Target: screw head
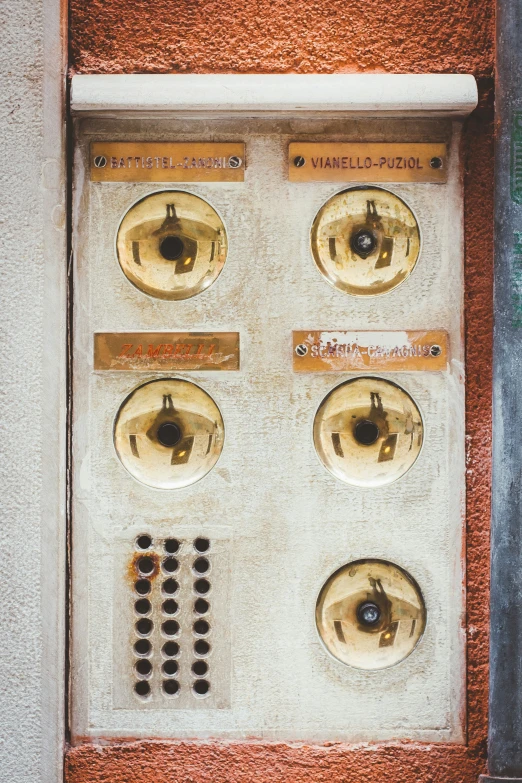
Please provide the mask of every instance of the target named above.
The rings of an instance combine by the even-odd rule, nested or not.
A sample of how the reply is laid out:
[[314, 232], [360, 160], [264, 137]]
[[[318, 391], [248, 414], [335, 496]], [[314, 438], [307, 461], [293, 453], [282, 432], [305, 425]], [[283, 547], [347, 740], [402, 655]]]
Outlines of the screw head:
[[439, 357], [442, 352], [442, 348], [438, 345], [432, 345], [430, 349], [430, 354], [434, 357]]
[[231, 156], [229, 159], [229, 167], [234, 169], [240, 167], [242, 163], [242, 159], [240, 157], [236, 156]]
[[295, 167], [299, 168], [304, 166], [305, 164], [305, 158], [302, 156], [296, 156], [293, 162]]
[[374, 626], [381, 620], [381, 609], [377, 604], [371, 601], [364, 601], [357, 607], [357, 618], [362, 625], [369, 626]]
[[305, 356], [308, 352], [308, 346], [305, 344], [298, 344], [295, 349], [295, 353], [299, 356]]
[[377, 247], [377, 238], [369, 229], [361, 229], [352, 236], [350, 244], [354, 252], [361, 257], [365, 258], [371, 254]]
[[430, 167], [434, 169], [438, 169], [442, 168], [443, 164], [443, 161], [441, 157], [435, 156], [430, 161]]
[[103, 168], [107, 165], [107, 160], [105, 156], [101, 155], [94, 157], [94, 166], [97, 168]]

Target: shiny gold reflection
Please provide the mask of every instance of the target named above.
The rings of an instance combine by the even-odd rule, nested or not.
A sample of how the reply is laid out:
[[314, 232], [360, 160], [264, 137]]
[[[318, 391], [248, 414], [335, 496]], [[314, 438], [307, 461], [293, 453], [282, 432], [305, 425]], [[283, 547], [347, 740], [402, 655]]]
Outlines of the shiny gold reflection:
[[400, 198], [386, 190], [375, 187], [355, 187], [337, 194], [328, 200], [319, 211], [313, 223], [311, 234], [311, 248], [316, 265], [329, 283], [345, 293], [357, 296], [375, 296], [389, 292], [407, 278], [416, 264], [420, 249], [420, 234], [418, 224], [411, 210]]
[[203, 199], [187, 192], [170, 190], [150, 194], [131, 207], [122, 220], [117, 235], [117, 254], [120, 265], [127, 278], [139, 289], [152, 296], [162, 299], [177, 300], [190, 298], [209, 287], [220, 274], [226, 259], [227, 243], [225, 228], [216, 211]]
[[224, 442], [224, 426], [220, 411], [210, 396], [199, 387], [188, 381], [176, 379], [165, 379], [149, 382], [139, 387], [128, 396], [118, 411], [114, 427], [114, 440], [116, 451], [122, 463], [132, 476], [148, 486], [164, 489], [175, 489], [187, 486], [199, 480], [209, 472], [218, 460]]
[[359, 669], [373, 670], [385, 668], [399, 663], [413, 651], [424, 632], [426, 621], [425, 605], [419, 588], [411, 576], [394, 564], [379, 560], [360, 560], [345, 565], [330, 577], [323, 587], [319, 595], [316, 608], [316, 623], [320, 636], [328, 651], [336, 658], [344, 663]]
[[398, 479], [413, 465], [421, 450], [423, 438], [423, 426], [420, 412], [411, 397], [400, 387], [389, 381], [373, 377], [360, 377], [345, 382], [331, 391], [322, 402], [315, 416], [313, 436], [316, 450], [325, 467], [337, 478], [347, 483], [360, 486], [375, 487], [388, 484]]

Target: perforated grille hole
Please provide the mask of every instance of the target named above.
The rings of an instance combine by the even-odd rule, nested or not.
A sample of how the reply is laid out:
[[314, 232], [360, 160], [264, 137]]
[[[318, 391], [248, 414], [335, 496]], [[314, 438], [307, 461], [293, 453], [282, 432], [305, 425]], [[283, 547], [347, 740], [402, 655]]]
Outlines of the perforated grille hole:
[[139, 536], [136, 541], [136, 548], [140, 550], [145, 550], [149, 549], [152, 545], [152, 538], [148, 535], [144, 534]]
[[210, 582], [206, 579], [198, 579], [194, 585], [195, 592], [199, 595], [206, 595], [210, 590]]
[[196, 551], [200, 553], [204, 553], [208, 551], [210, 547], [210, 541], [205, 538], [197, 538], [194, 542], [194, 547]]
[[192, 689], [195, 695], [200, 697], [207, 696], [210, 690], [210, 684], [208, 680], [203, 679], [197, 680], [193, 683]]
[[175, 696], [179, 691], [180, 687], [178, 681], [174, 679], [169, 679], [162, 682], [162, 689], [165, 694], [169, 696]]
[[166, 636], [174, 636], [180, 633], [180, 627], [178, 622], [174, 620], [168, 620], [162, 624], [162, 633]]
[[166, 553], [171, 554], [176, 554], [180, 548], [180, 542], [176, 539], [173, 538], [165, 540], [164, 545], [164, 549]]
[[142, 658], [137, 661], [135, 665], [136, 672], [139, 677], [147, 678], [151, 676], [152, 670], [152, 665], [150, 661], [146, 658]]
[[134, 650], [135, 654], [141, 656], [145, 656], [150, 654], [152, 649], [151, 645], [149, 640], [144, 639], [139, 639], [134, 645]]
[[167, 659], [162, 666], [162, 673], [166, 676], [173, 676], [177, 674], [179, 666], [176, 660], [172, 659]]
[[159, 540], [143, 532], [132, 541], [134, 573], [137, 577], [133, 584], [132, 601], [134, 639], [132, 643], [133, 661], [133, 690], [136, 697], [141, 700], [170, 699], [185, 694], [179, 705], [187, 707], [186, 700], [206, 698], [211, 692], [212, 616], [209, 597], [212, 590], [212, 556], [210, 539], [201, 537], [186, 542], [174, 537]]
[[167, 615], [173, 615], [177, 614], [179, 610], [179, 606], [177, 602], [173, 599], [168, 599], [163, 602], [162, 607], [162, 612]]
[[154, 571], [155, 566], [154, 562], [152, 558], [147, 556], [144, 556], [139, 559], [137, 564], [139, 573], [145, 576], [151, 575]]
[[151, 620], [147, 618], [143, 618], [136, 622], [135, 628], [137, 633], [141, 636], [146, 636], [150, 635], [153, 629], [153, 624]]
[[167, 557], [162, 564], [162, 568], [164, 572], [169, 573], [174, 573], [178, 570], [179, 566], [179, 561], [174, 557]]
[[196, 614], [201, 615], [205, 615], [209, 610], [210, 606], [208, 601], [202, 598], [198, 598], [195, 602], [194, 606], [194, 610]]
[[209, 560], [205, 557], [198, 557], [194, 562], [193, 569], [195, 573], [199, 575], [206, 574], [210, 569], [210, 564]]
[[192, 665], [192, 671], [195, 676], [200, 677], [205, 676], [208, 671], [208, 664], [203, 660], [196, 660]]
[[169, 641], [163, 645], [162, 650], [163, 655], [167, 657], [175, 657], [179, 655], [180, 650], [178, 642]]
[[162, 586], [162, 592], [167, 595], [172, 595], [176, 594], [179, 588], [179, 583], [174, 579], [167, 579]]
[[143, 598], [136, 601], [134, 605], [135, 610], [137, 614], [144, 615], [150, 613], [152, 607], [150, 601]]
[[138, 594], [142, 595], [146, 595], [150, 592], [151, 586], [149, 580], [145, 579], [139, 579], [135, 584], [135, 589]]
[[148, 682], [144, 680], [142, 680], [135, 683], [134, 688], [136, 694], [141, 697], [145, 697], [149, 696], [150, 692], [150, 686]]

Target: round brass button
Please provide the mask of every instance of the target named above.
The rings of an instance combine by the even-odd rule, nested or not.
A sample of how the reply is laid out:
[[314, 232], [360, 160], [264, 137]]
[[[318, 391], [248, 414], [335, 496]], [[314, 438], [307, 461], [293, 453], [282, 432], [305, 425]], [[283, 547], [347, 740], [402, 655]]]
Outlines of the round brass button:
[[341, 291], [356, 296], [375, 296], [389, 292], [405, 280], [411, 273], [417, 261], [420, 250], [420, 231], [414, 214], [404, 201], [389, 191], [375, 187], [355, 187], [336, 194], [325, 203], [316, 216], [311, 231], [311, 249], [317, 267], [328, 282]]
[[337, 478], [349, 484], [370, 487], [382, 486], [391, 483], [405, 474], [415, 462], [421, 450], [423, 439], [423, 425], [420, 412], [409, 394], [397, 385], [389, 381], [373, 377], [360, 377], [345, 382], [335, 388], [324, 398], [315, 416], [313, 434], [316, 451], [324, 466]]
[[376, 670], [395, 665], [406, 658], [416, 647], [424, 631], [426, 622], [426, 611], [421, 591], [413, 578], [401, 568], [389, 562], [368, 559], [352, 562], [342, 567], [329, 578], [321, 590], [316, 604], [316, 622], [319, 634], [327, 650], [336, 658], [346, 664], [359, 669]]
[[117, 414], [114, 427], [114, 442], [117, 454], [123, 465], [134, 478], [149, 486], [164, 489], [175, 489], [187, 486], [199, 480], [211, 470], [219, 458], [224, 443], [224, 425], [219, 409], [207, 393], [191, 382], [179, 379], [165, 379], [149, 382], [137, 388], [124, 401]]
[[121, 221], [117, 235], [117, 254], [120, 265], [127, 278], [140, 290], [156, 298], [171, 300], [180, 300], [192, 297], [209, 287], [218, 277], [226, 260], [227, 242], [225, 227], [217, 212], [202, 198], [184, 191], [169, 190], [150, 194], [132, 206]]

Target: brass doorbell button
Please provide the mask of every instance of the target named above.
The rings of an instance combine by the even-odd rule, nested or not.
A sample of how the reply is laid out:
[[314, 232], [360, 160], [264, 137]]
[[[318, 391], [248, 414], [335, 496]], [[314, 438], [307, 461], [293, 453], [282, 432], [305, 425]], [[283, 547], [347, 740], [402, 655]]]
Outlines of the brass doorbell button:
[[121, 221], [116, 240], [118, 260], [125, 275], [140, 290], [154, 297], [169, 300], [180, 300], [192, 297], [209, 287], [218, 277], [226, 260], [227, 240], [224, 224], [218, 214], [204, 199], [187, 192], [168, 190], [148, 195], [132, 206]]
[[175, 489], [187, 486], [199, 480], [209, 472], [218, 460], [224, 441], [224, 425], [219, 409], [207, 393], [191, 382], [179, 379], [166, 379], [149, 382], [139, 387], [126, 398], [117, 414], [114, 427], [114, 442], [117, 454], [123, 465], [134, 478], [149, 486], [164, 489]]
[[341, 662], [359, 669], [376, 670], [394, 665], [405, 659], [416, 647], [424, 631], [426, 622], [426, 611], [421, 591], [412, 577], [401, 568], [389, 562], [368, 559], [352, 562], [342, 567], [329, 578], [321, 590], [316, 604], [316, 622], [319, 635], [327, 650]]
[[324, 466], [337, 478], [349, 484], [368, 487], [384, 486], [403, 476], [415, 462], [421, 450], [423, 439], [423, 426], [421, 414], [410, 395], [399, 386], [389, 381], [373, 377], [362, 377], [347, 381], [336, 387], [324, 398], [315, 416], [313, 434], [316, 451]]
[[419, 227], [413, 213], [403, 200], [389, 191], [375, 187], [355, 187], [336, 194], [325, 203], [316, 216], [311, 231], [311, 249], [317, 267], [328, 282], [342, 292], [357, 296], [376, 296], [391, 291], [410, 275], [418, 259], [421, 244]]

